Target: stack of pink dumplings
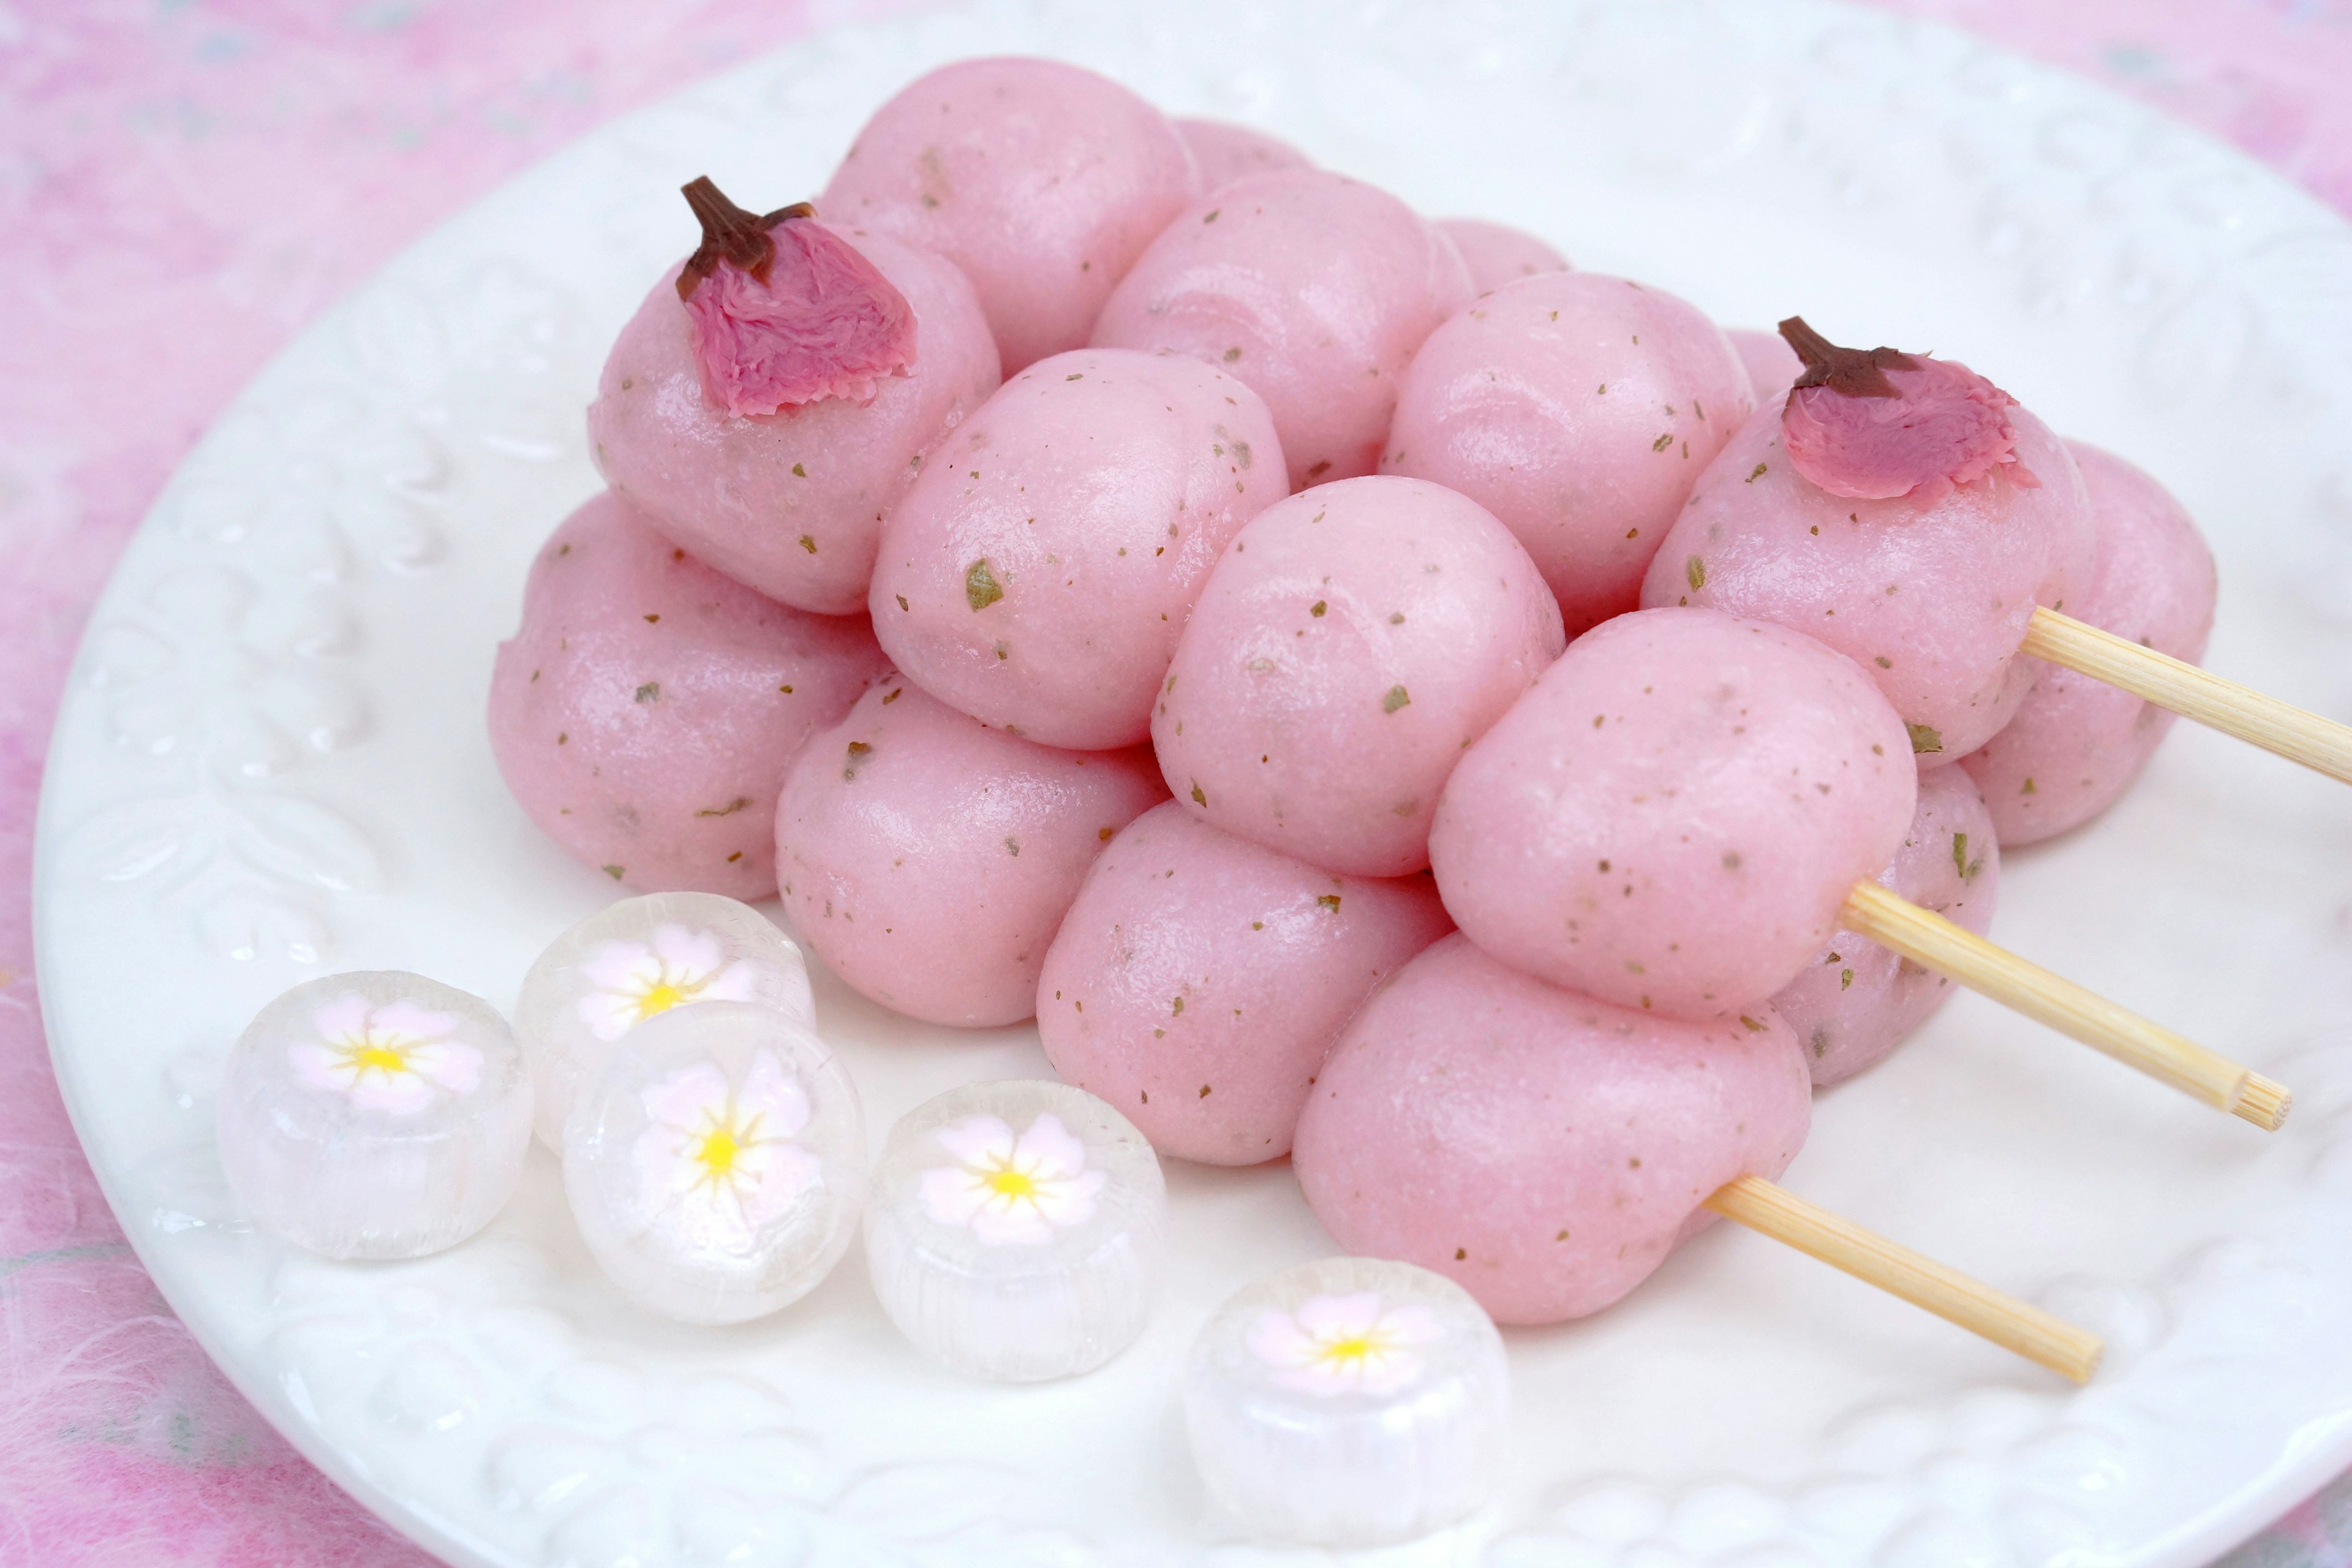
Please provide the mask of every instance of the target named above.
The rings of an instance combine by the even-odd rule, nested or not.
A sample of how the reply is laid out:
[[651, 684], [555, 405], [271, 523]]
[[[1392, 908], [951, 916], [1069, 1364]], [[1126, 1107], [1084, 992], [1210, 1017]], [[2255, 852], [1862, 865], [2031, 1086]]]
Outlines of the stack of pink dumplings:
[[823, 192], [686, 190], [699, 237], [619, 335], [587, 417], [605, 491], [560, 524], [531, 563], [520, 632], [498, 652], [489, 727], [514, 798], [551, 839], [618, 889], [780, 898], [794, 932], [845, 984], [908, 1016], [971, 1029], [1035, 1021], [1055, 1070], [1118, 1110], [1166, 1155], [1236, 1166], [1290, 1157], [1309, 1204], [1343, 1248], [1446, 1274], [1505, 1323], [1580, 1317], [1620, 1299], [1707, 1219], [1699, 1200], [1738, 1176], [1776, 1177], [1806, 1138], [1812, 1090], [1874, 1066], [1950, 994], [1948, 983], [1840, 926], [1847, 891], [1870, 879], [1980, 933], [1992, 919], [2002, 852], [2079, 826], [2123, 795], [2165, 731], [2164, 713], [2018, 651], [2037, 605], [2194, 661], [2213, 618], [2212, 560], [2182, 509], [2138, 468], [2058, 437], [1992, 383], [1954, 361], [1838, 347], [1803, 325], [1727, 334], [1693, 304], [1633, 280], [1577, 271], [1543, 240], [1483, 220], [1434, 220], [1255, 131], [1165, 116], [1116, 82], [1045, 59], [979, 59], [924, 76], [877, 111]]

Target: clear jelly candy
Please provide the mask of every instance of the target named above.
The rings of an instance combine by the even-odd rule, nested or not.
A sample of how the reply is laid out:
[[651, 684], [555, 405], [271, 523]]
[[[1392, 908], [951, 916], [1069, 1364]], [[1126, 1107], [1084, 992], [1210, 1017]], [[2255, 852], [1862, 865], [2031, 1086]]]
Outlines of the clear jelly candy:
[[1402, 1262], [1340, 1257], [1304, 1265], [1256, 1281], [1228, 1300], [1199, 1334], [1184, 1369], [1183, 1397], [1191, 1448], [1210, 1494], [1254, 1535], [1318, 1545], [1367, 1546], [1407, 1541], [1454, 1523], [1483, 1504], [1498, 1468], [1508, 1416], [1507, 1373], [1501, 1335], [1465, 1289], [1435, 1273]]
[[1003, 1381], [1034, 1381], [1081, 1373], [1107, 1362], [1139, 1337], [1158, 1299], [1165, 1253], [1166, 1189], [1156, 1156], [1141, 1133], [1109, 1105], [1080, 1089], [1047, 1080], [1012, 1080], [964, 1086], [929, 1100], [898, 1121], [878, 1161], [864, 1231], [874, 1287], [888, 1316], [915, 1345], [960, 1371]]
[[549, 945], [526, 977], [517, 1006], [516, 1026], [538, 1092], [537, 1134], [551, 1150], [562, 1152], [565, 1122], [581, 1088], [603, 1066], [618, 1040], [637, 1024], [683, 1005], [704, 1001], [753, 1002], [782, 1013], [807, 1030], [815, 1025], [806, 966], [798, 947], [758, 910], [731, 898], [699, 892], [667, 892], [623, 900], [582, 921]]
[[514, 1037], [504, 1019], [484, 1001], [423, 976], [400, 972], [361, 972], [318, 978], [286, 992], [261, 1011], [230, 1052], [216, 1123], [219, 1153], [229, 1184], [258, 1224], [290, 1241], [339, 1259], [421, 1257], [454, 1246], [488, 1225], [516, 1190], [530, 1142], [534, 1091]]
[[625, 1294], [652, 1310], [688, 1322], [730, 1324], [773, 1312], [815, 1288], [837, 1263], [853, 1236], [866, 1190], [866, 1146], [859, 1096], [842, 1065], [816, 1034], [783, 1012], [751, 1003], [713, 1002], [667, 1010], [632, 1029], [573, 1104], [562, 1143], [565, 1188], [576, 1223], [600, 1266]]

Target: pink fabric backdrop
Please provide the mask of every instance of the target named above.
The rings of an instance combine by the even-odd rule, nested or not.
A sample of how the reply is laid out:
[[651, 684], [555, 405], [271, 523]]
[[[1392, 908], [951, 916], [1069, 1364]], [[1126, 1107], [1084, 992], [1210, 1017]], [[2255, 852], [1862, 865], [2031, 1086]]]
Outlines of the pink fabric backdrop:
[[[27, 886], [33, 814], [46, 740], [80, 624], [123, 542], [166, 476], [226, 399], [319, 310], [444, 216], [605, 118], [794, 37], [812, 18], [793, 0], [0, 0], [0, 1564], [420, 1565], [428, 1562], [312, 1470], [227, 1386], [169, 1311], [130, 1252], [77, 1146], [51, 1078], [34, 993]], [[2234, 142], [2352, 212], [2352, 0], [1888, 0], [2118, 86]], [[2352, 1561], [2352, 1482], [2340, 1481], [2231, 1559], [2234, 1568], [2338, 1568]]]

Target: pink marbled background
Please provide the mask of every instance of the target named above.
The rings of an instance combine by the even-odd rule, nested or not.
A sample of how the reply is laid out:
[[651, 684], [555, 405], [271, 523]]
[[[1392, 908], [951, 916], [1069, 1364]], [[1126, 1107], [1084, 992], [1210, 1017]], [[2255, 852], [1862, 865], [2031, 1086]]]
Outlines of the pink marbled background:
[[[420, 1565], [429, 1562], [310, 1469], [222, 1380], [167, 1309], [130, 1252], [76, 1144], [50, 1074], [32, 982], [28, 889], [33, 815], [46, 740], [79, 626], [118, 551], [168, 472], [233, 391], [320, 310], [439, 218], [600, 121], [800, 34], [832, 9], [782, 0], [0, 0], [0, 1564], [69, 1568], [98, 1564]], [[2105, 80], [2242, 145], [2349, 212], [2352, 204], [2352, 0], [1885, 0]], [[2340, 1568], [2352, 1562], [2352, 1479], [2339, 1482], [2231, 1559], [2231, 1568]], [[124, 400], [124, 364], [139, 366], [136, 401]]]

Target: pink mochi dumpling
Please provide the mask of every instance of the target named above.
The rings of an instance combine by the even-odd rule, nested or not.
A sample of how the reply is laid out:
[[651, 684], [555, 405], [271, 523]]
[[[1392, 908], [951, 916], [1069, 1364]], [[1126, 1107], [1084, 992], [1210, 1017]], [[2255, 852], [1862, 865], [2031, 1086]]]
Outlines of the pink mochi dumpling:
[[1294, 487], [1371, 473], [1376, 465], [1405, 370], [1425, 337], [1474, 296], [1468, 272], [1452, 242], [1393, 195], [1336, 174], [1303, 169], [1251, 176], [1192, 204], [1159, 236], [1106, 303], [1092, 332], [1096, 345], [1179, 353], [1221, 367], [1254, 387], [1271, 407]]
[[1569, 259], [1546, 242], [1527, 232], [1501, 224], [1475, 218], [1438, 219], [1436, 226], [1454, 243], [1464, 259], [1475, 290], [1482, 296], [1524, 278], [1570, 269]]
[[1728, 328], [1724, 331], [1748, 373], [1757, 408], [1779, 408], [1804, 366], [1795, 352], [1779, 333], [1748, 329]]
[[816, 205], [829, 217], [944, 255], [970, 276], [1009, 375], [1050, 354], [1081, 346], [1107, 297], [1145, 248], [1201, 188], [1192, 156], [1175, 127], [1150, 104], [1114, 81], [1073, 65], [1039, 58], [1001, 58], [961, 61], [919, 78], [881, 107], [867, 122]]
[[[2088, 676], [2045, 665], [2011, 721], [1962, 763], [1983, 793], [2003, 842], [2012, 847], [2054, 837], [2098, 816], [2127, 789], [2172, 724], [2173, 714]], [[2151, 477], [2126, 461], [2082, 442], [2067, 442], [2087, 489], [2098, 539], [2088, 589], [2068, 602], [2069, 616], [2192, 664], [2201, 659], [2213, 621], [2218, 586], [2212, 554], [2188, 512]]]
[[1248, 175], [1312, 166], [1310, 159], [1290, 144], [1262, 131], [1216, 120], [1181, 117], [1172, 122], [1192, 154], [1200, 175], [1200, 194], [1211, 195]]
[[1697, 310], [1669, 294], [1621, 279], [1562, 271], [1525, 279], [1486, 296], [1433, 331], [1412, 362], [1389, 436], [1381, 471], [1421, 478], [1457, 489], [1490, 510], [1526, 545], [1559, 601], [1570, 637], [1638, 605], [1644, 572], [1701, 472], [1748, 416], [1752, 402], [1747, 373], [1724, 334]]
[[1449, 913], [1480, 947], [1517, 969], [1617, 1005], [1691, 1020], [1756, 1012], [1823, 949], [1853, 884], [1878, 875], [1898, 850], [1914, 816], [1917, 782], [1901, 721], [1862, 669], [1823, 646], [1781, 626], [1704, 611], [1636, 612], [1586, 633], [1463, 757], [1444, 791], [1430, 839], [1432, 865]]
[[842, 981], [884, 1006], [922, 1020], [972, 1028], [1014, 1023], [1032, 1016], [1045, 953], [1093, 859], [1122, 826], [1166, 795], [1145, 749], [1088, 753], [1052, 749], [988, 727], [938, 702], [894, 673], [875, 684], [839, 723], [814, 737], [784, 780], [773, 819], [779, 881], [794, 931]]
[[1976, 750], [2011, 721], [2044, 665], [2018, 654], [2036, 605], [2063, 608], [2088, 588], [2093, 559], [2093, 511], [2074, 461], [2056, 437], [2022, 406], [2005, 411], [2014, 429], [2013, 457], [1965, 483], [1936, 485], [1934, 496], [1870, 500], [1832, 494], [1797, 470], [1784, 444], [1782, 409], [1771, 405], [1751, 416], [1704, 473], [1651, 564], [1642, 587], [1643, 606], [1703, 606], [1794, 627], [1853, 658], [1869, 672], [1906, 721], [1921, 768], [1939, 767]]
[[1442, 940], [1408, 963], [1358, 1015], [1326, 1063], [1298, 1123], [1292, 1160], [1308, 1204], [1343, 1252], [1412, 1262], [1455, 1279], [1502, 1324], [1543, 1324], [1592, 1314], [1622, 1298], [1715, 1216], [1699, 1205], [1717, 1190], [1742, 1175], [1775, 1179], [1793, 1159], [1810, 1129], [1810, 1085], [1794, 1034], [1771, 1010], [1706, 1023], [1672, 1021], [1558, 989], [1506, 967], [1458, 934]]
[[1287, 487], [1281, 448], [1264, 402], [1239, 380], [1189, 358], [1089, 348], [1042, 360], [1007, 383], [940, 450], [887, 521], [869, 599], [884, 645], [900, 670], [931, 694], [980, 719], [1049, 745], [1097, 750], [1139, 743], [1149, 736], [1152, 703], [1195, 598], [1231, 537]]
[[1062, 1079], [1107, 1100], [1137, 1124], [1161, 1152], [1214, 1164], [1254, 1164], [1287, 1152], [1300, 1108], [1341, 1027], [1381, 981], [1451, 928], [1429, 879], [1376, 879], [1334, 875], [1217, 831], [1168, 801], [1129, 823], [1096, 860], [1046, 958], [1036, 1001], [1044, 1047]]
[[606, 491], [566, 518], [534, 560], [526, 584], [521, 628], [498, 649], [488, 714], [494, 754], [510, 791], [537, 825], [579, 859], [642, 892], [696, 890], [757, 901], [775, 890], [772, 810], [783, 772], [811, 735], [841, 719], [870, 680], [888, 668], [865, 618], [814, 616], [774, 603], [708, 568], [656, 533], [626, 499]]
[[1272, 506], [1243, 530], [1208, 580], [1178, 646], [1150, 728], [1161, 769], [1179, 803], [1223, 830], [1325, 868], [1361, 876], [1404, 876], [1429, 864], [1429, 828], [1446, 779], [1468, 746], [1531, 687], [1565, 645], [1558, 610], [1528, 554], [1492, 515], [1465, 497], [1421, 480], [1373, 476], [1320, 486]]
[[[970, 285], [950, 262], [891, 239], [803, 220], [792, 227], [819, 231], [879, 274], [911, 313], [914, 356], [897, 370], [879, 370], [873, 340], [861, 337], [850, 387], [869, 392], [780, 406], [773, 414], [732, 414], [713, 386], [698, 346], [715, 292], [750, 290], [739, 269], [724, 267], [695, 292], [705, 312], [679, 295], [680, 268], [665, 275], [622, 332], [604, 365], [588, 420], [597, 466], [614, 489], [629, 497], [656, 528], [706, 563], [782, 603], [827, 615], [862, 614], [883, 516], [914, 479], [924, 455], [997, 387], [996, 350]], [[780, 369], [746, 363], [730, 374], [730, 384], [801, 391]]]
[[[1880, 1062], [1955, 994], [1952, 981], [1841, 928], [1811, 964], [1772, 999], [1771, 1007], [1790, 1026], [1801, 1046], [1816, 1089], [1842, 1081]], [[1916, 816], [1900, 850], [1876, 880], [1903, 898], [1983, 936], [1989, 931], [1997, 902], [2000, 855], [1991, 816], [1964, 769], [1943, 768], [1921, 775]]]

